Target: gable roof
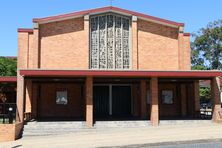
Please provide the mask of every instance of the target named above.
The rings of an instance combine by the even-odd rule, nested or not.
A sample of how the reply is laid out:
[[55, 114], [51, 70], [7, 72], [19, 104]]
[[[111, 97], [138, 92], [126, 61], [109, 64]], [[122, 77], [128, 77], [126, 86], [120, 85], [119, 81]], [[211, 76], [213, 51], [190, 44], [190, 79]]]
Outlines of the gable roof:
[[82, 17], [82, 16], [90, 14], [90, 15], [99, 13], [110, 12], [114, 12], [123, 14], [131, 16], [136, 16], [141, 19], [145, 19], [150, 21], [163, 24], [168, 25], [175, 27], [183, 27], [184, 25], [184, 23], [180, 23], [164, 19], [148, 15], [132, 11], [116, 7], [110, 6], [106, 7], [105, 7], [93, 9], [81, 11], [65, 14], [53, 16], [41, 18], [34, 18], [33, 21], [35, 23], [43, 24], [44, 23], [51, 22], [68, 19], [78, 17]]

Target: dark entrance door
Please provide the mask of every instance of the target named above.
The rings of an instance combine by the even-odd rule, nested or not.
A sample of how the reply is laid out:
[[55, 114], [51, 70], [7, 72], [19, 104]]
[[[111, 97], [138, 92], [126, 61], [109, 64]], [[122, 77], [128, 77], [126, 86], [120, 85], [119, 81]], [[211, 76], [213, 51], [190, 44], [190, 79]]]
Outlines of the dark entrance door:
[[131, 113], [131, 88], [130, 86], [112, 85], [105, 85], [101, 86], [99, 85], [93, 87], [93, 102], [94, 108], [93, 106], [94, 112], [94, 117], [98, 119], [104, 119], [102, 120], [109, 118], [125, 118], [130, 117]]
[[94, 108], [93, 106], [94, 112], [94, 117], [97, 118], [104, 118], [109, 116], [109, 86], [94, 86], [93, 89], [93, 102]]
[[131, 87], [129, 86], [113, 86], [112, 89], [112, 116], [115, 117], [129, 117], [131, 114]]

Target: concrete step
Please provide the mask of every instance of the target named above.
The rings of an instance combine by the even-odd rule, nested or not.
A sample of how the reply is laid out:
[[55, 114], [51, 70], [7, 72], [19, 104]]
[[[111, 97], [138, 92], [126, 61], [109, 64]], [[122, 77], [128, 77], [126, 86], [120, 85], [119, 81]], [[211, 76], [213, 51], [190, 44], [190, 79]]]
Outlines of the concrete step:
[[83, 120], [82, 122], [78, 121], [75, 121], [71, 122], [29, 122], [25, 125], [24, 126], [23, 133], [23, 137], [36, 136], [53, 135], [66, 134], [78, 131], [82, 129], [87, 129], [86, 123]]
[[96, 121], [95, 126], [94, 124], [95, 128], [104, 128], [108, 127], [106, 128], [119, 127], [123, 128], [126, 127], [126, 128], [133, 127], [131, 128], [136, 127], [144, 127], [151, 126], [151, 122], [146, 120], [139, 120], [135, 121]]
[[52, 125], [50, 126], [57, 125], [80, 125], [85, 124], [85, 121], [66, 121], [68, 122], [64, 121], [60, 121], [56, 122], [58, 121], [48, 122], [42, 122], [35, 121], [31, 122], [27, 122], [26, 126], [27, 125], [31, 125], [29, 126], [34, 125], [32, 126], [37, 125], [45, 125], [43, 126], [48, 125]]
[[208, 124], [212, 122], [211, 120], [160, 120], [160, 125], [175, 125], [188, 124], [192, 124], [190, 125], [197, 124]]

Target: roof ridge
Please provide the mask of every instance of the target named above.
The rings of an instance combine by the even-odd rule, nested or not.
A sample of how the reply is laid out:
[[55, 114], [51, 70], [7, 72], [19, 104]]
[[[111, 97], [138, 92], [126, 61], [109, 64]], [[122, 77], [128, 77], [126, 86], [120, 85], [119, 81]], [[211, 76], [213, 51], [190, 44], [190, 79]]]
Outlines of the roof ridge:
[[38, 18], [34, 18], [33, 21], [35, 23], [43, 23], [49, 21], [55, 21], [61, 19], [68, 18], [76, 16], [81, 16], [92, 13], [96, 13], [110, 11], [110, 10], [119, 12], [128, 14], [137, 16], [138, 17], [148, 19], [159, 22], [180, 27], [180, 26], [184, 26], [184, 23], [181, 23], [165, 19], [149, 15], [138, 12], [133, 11], [117, 7], [111, 6], [105, 6], [107, 7], [103, 7], [91, 9], [79, 11], [77, 11], [69, 13], [65, 13], [63, 14], [50, 16], [46, 17]]

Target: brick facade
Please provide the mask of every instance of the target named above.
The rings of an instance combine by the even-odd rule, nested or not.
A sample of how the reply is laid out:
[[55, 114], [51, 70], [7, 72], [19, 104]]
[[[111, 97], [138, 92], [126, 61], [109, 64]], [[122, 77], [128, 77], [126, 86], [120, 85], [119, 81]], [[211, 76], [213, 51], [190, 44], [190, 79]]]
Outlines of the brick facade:
[[[74, 69], [89, 69], [89, 19], [87, 17], [83, 17], [42, 24], [39, 25], [38, 29], [34, 29], [32, 33], [19, 32], [19, 61], [19, 68], [32, 68], [53, 69]], [[133, 15], [132, 24], [132, 70], [190, 70], [191, 67], [190, 62], [190, 49], [189, 36], [186, 36], [182, 33], [178, 33], [178, 28], [168, 26], [140, 19]], [[29, 42], [29, 45], [24, 43]]]
[[[30, 69], [34, 68], [47, 69], [89, 69], [89, 26], [90, 28], [89, 19], [89, 14], [79, 17], [56, 21], [50, 21], [45, 23], [35, 24], [33, 31], [25, 32], [19, 32], [18, 40], [19, 44], [19, 54], [18, 67], [19, 69], [24, 68]], [[131, 27], [132, 34], [131, 38], [132, 65], [133, 70], [190, 70], [190, 57], [189, 36], [186, 36], [182, 33], [178, 33], [180, 28], [162, 23], [158, 23], [143, 19], [133, 14]], [[134, 105], [132, 112], [133, 114], [145, 118], [151, 114], [151, 116], [155, 115], [152, 107], [146, 103], [147, 93], [149, 89], [149, 82], [143, 81], [136, 87], [132, 87], [135, 89], [139, 89], [139, 93], [133, 91]], [[46, 85], [31, 84], [33, 82], [27, 80], [24, 90], [26, 90], [25, 101], [26, 102], [25, 109], [26, 112], [32, 112], [32, 116], [34, 117], [38, 116], [38, 105], [37, 101], [39, 98], [38, 93], [41, 92], [41, 95], [49, 95], [47, 98], [54, 95], [50, 91], [54, 90], [54, 85], [47, 94], [42, 90], [48, 90], [47, 88], [43, 89]], [[87, 91], [90, 92], [91, 88], [87, 87], [88, 83], [91, 84], [91, 80], [87, 78], [86, 87], [86, 119], [89, 126], [93, 124], [92, 109], [93, 105], [90, 105], [90, 96], [93, 94], [87, 96]], [[43, 103], [42, 105], [43, 109], [41, 113], [47, 115], [47, 106], [45, 109]], [[22, 98], [22, 91], [18, 89], [18, 98]], [[165, 87], [172, 87], [169, 85], [164, 86], [161, 83], [160, 88]], [[22, 99], [18, 99], [18, 104], [22, 104]], [[180, 109], [176, 106], [181, 103], [179, 102], [174, 106], [178, 108], [178, 115]], [[24, 83], [21, 78], [17, 84]], [[172, 115], [177, 115], [174, 110], [171, 111]], [[164, 115], [165, 110], [162, 113], [160, 109], [160, 115]], [[172, 86], [175, 92], [176, 91], [174, 86]], [[47, 87], [52, 87], [51, 85], [47, 85]]]
[[[92, 12], [97, 13], [104, 13], [107, 8], [101, 9], [97, 12], [91, 11], [70, 14], [67, 18], [66, 15], [34, 20], [34, 29], [27, 31], [18, 31], [18, 69], [55, 69], [60, 70], [64, 69], [73, 70], [81, 70], [79, 69], [89, 70], [90, 42], [90, 23], [89, 18]], [[148, 70], [172, 71], [191, 70], [190, 49], [190, 35], [183, 32], [183, 24], [147, 16], [134, 12], [111, 7], [107, 12], [115, 10], [121, 14], [126, 13], [131, 16], [130, 43], [131, 70], [137, 71], [138, 70], [144, 71]], [[23, 121], [24, 117], [23, 110], [26, 112], [31, 112], [32, 118], [60, 116], [74, 117], [83, 117], [86, 121], [88, 127], [92, 127], [94, 122], [93, 111], [93, 92], [94, 76], [82, 76], [74, 77], [70, 75], [69, 78], [76, 79], [84, 77], [84, 84], [68, 84], [58, 83], [54, 84], [44, 82], [43, 84], [37, 81], [43, 77], [26, 79], [18, 73], [18, 80], [17, 101], [19, 117], [17, 121]], [[199, 110], [198, 80], [189, 80], [188, 84], [181, 81], [174, 83], [171, 81], [164, 82], [156, 76], [152, 77], [141, 77], [136, 83], [129, 81], [132, 86], [132, 100], [131, 113], [133, 116], [151, 120], [152, 124], [156, 127], [159, 123], [159, 118], [165, 117], [188, 116], [193, 116]], [[61, 87], [71, 91], [72, 104], [64, 110], [55, 105], [55, 93], [56, 89]], [[161, 91], [165, 89], [169, 89], [173, 91], [173, 104], [169, 105], [163, 104], [161, 98]], [[47, 80], [55, 81], [64, 79], [68, 77], [58, 77], [55, 75], [46, 77]], [[218, 104], [215, 107], [214, 119], [218, 120], [217, 113], [219, 109]], [[219, 93], [214, 80], [212, 84], [214, 92]], [[105, 79], [103, 83], [118, 83], [118, 79], [111, 82]], [[214, 95], [214, 100], [218, 101], [218, 95]], [[83, 95], [81, 93], [83, 85], [84, 86]], [[50, 112], [52, 107], [55, 112]], [[146, 99], [150, 96], [150, 102]], [[71, 107], [76, 109], [71, 111]], [[77, 16], [70, 17], [75, 14]]]

